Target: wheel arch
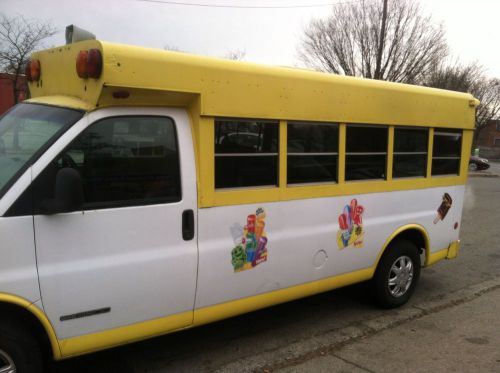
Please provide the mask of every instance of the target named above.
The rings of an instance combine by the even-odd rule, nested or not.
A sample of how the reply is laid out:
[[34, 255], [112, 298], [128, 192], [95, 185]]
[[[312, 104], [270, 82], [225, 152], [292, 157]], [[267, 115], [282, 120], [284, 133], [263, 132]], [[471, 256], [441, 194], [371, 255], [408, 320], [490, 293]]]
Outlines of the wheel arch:
[[58, 341], [52, 325], [46, 316], [37, 306], [25, 299], [11, 294], [0, 293], [0, 315], [4, 315], [8, 317], [14, 318], [22, 322], [27, 323], [30, 327], [34, 328], [36, 338], [38, 339], [45, 351], [50, 353], [55, 360], [58, 360], [62, 358], [59, 347]]
[[407, 224], [396, 229], [386, 240], [380, 251], [375, 263], [374, 268], [376, 270], [383, 255], [384, 255], [391, 243], [398, 239], [406, 239], [411, 242], [412, 242], [421, 250], [425, 253], [425, 263], [427, 263], [430, 252], [430, 239], [428, 234], [425, 228], [418, 224]]

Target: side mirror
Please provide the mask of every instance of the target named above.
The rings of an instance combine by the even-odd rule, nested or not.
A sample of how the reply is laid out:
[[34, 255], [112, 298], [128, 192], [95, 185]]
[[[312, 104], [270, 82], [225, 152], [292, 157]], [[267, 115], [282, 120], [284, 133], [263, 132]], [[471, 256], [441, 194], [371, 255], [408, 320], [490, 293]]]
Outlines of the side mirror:
[[84, 199], [82, 179], [78, 171], [72, 168], [63, 168], [57, 171], [54, 194], [54, 199], [49, 199], [42, 202], [41, 205], [42, 210], [48, 214], [62, 213], [76, 211], [82, 207]]

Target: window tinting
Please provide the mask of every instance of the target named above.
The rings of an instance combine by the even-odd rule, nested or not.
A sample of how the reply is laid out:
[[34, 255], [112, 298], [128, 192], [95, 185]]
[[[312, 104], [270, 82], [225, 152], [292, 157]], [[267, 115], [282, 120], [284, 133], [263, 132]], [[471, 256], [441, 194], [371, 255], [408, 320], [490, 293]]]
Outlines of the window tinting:
[[84, 189], [84, 208], [93, 208], [179, 201], [181, 197], [181, 190], [178, 153], [175, 126], [171, 119], [162, 117], [116, 117], [99, 121], [88, 128], [42, 173], [36, 183], [35, 191], [37, 203], [48, 198], [52, 198], [56, 173], [61, 167], [74, 167], [81, 175]]
[[459, 171], [460, 159], [433, 159], [432, 166], [432, 175], [442, 175], [453, 174], [458, 175]]
[[432, 175], [436, 175], [459, 174], [461, 149], [462, 133], [458, 131], [448, 131], [436, 129], [434, 133], [432, 161]]
[[382, 153], [386, 154], [387, 150], [387, 145], [388, 131], [387, 127], [369, 127], [348, 125], [346, 129], [346, 153]]
[[337, 153], [338, 149], [338, 124], [316, 123], [289, 123], [287, 129], [287, 153]]
[[300, 183], [323, 182], [333, 182], [337, 181], [338, 138], [338, 126], [334, 124], [294, 123], [289, 123], [287, 129], [287, 180], [288, 184]]
[[375, 127], [353, 126], [348, 125], [346, 129], [346, 154], [345, 177], [346, 181], [373, 179], [384, 179], [386, 166], [387, 152], [387, 145], [388, 131], [387, 127]]
[[433, 158], [444, 157], [460, 157], [461, 147], [461, 133], [457, 132], [445, 132], [436, 130], [434, 134], [433, 154]]
[[278, 182], [278, 150], [279, 128], [278, 122], [265, 121], [220, 119], [215, 121], [215, 188], [222, 188], [247, 187], [254, 186], [276, 186]]
[[394, 132], [393, 174], [393, 177], [425, 177], [426, 175], [427, 162], [428, 130], [424, 129], [418, 129], [396, 128]]

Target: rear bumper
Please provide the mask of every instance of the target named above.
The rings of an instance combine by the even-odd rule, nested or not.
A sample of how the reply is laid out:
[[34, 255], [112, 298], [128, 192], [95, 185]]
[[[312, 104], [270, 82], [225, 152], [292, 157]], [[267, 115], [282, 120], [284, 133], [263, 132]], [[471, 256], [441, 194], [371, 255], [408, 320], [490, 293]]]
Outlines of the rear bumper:
[[451, 243], [448, 248], [443, 249], [429, 254], [426, 259], [425, 266], [429, 266], [443, 259], [453, 259], [457, 257], [458, 255], [460, 244], [460, 240], [458, 240]]
[[453, 259], [457, 257], [459, 252], [460, 244], [460, 240], [458, 240], [453, 242], [452, 242], [448, 248], [446, 259]]

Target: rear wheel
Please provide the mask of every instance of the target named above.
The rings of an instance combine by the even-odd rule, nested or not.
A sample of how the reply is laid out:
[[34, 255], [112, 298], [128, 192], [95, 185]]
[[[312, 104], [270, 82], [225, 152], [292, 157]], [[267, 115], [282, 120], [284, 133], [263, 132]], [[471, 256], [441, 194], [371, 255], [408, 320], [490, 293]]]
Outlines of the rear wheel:
[[24, 325], [14, 320], [7, 319], [0, 322], [0, 373], [35, 373], [42, 372], [43, 368], [42, 361], [42, 355], [36, 340], [26, 328]]
[[478, 168], [477, 164], [473, 163], [469, 163], [469, 166], [468, 167], [470, 171], [476, 171]]
[[414, 291], [419, 279], [421, 266], [420, 263], [420, 257], [416, 245], [409, 241], [405, 240], [399, 240], [394, 242], [388, 247], [381, 260], [377, 268], [373, 281], [376, 300], [381, 307], [390, 308], [398, 307], [406, 303], [410, 298]]

